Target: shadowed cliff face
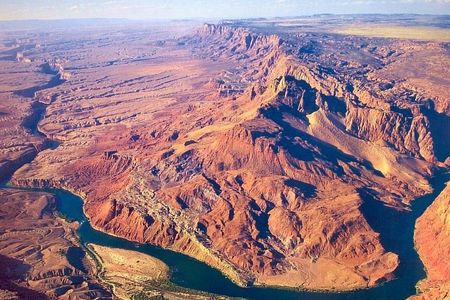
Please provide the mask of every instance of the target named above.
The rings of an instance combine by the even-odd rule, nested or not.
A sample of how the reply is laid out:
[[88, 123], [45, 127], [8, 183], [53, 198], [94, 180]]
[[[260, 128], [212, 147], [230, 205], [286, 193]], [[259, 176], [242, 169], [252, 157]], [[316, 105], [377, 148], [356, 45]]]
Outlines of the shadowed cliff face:
[[1, 203], [0, 214], [0, 233], [2, 237], [0, 244], [0, 266], [2, 270], [0, 277], [0, 298], [7, 299], [112, 299], [111, 292], [96, 279], [94, 262], [87, 258], [83, 249], [77, 245], [77, 238], [74, 233], [77, 225], [68, 223], [54, 215], [56, 204], [55, 198], [48, 193], [27, 191], [5, 188], [0, 188]]
[[[145, 43], [152, 56], [143, 66], [141, 61], [118, 60], [118, 64], [101, 61], [111, 53], [98, 53], [99, 72], [84, 69], [84, 60], [66, 68], [77, 70], [62, 87], [42, 92], [41, 96], [52, 100], [39, 127], [42, 132], [64, 141], [57, 149], [41, 152], [35, 160], [14, 174], [14, 184], [63, 187], [84, 196], [86, 213], [95, 227], [135, 241], [149, 243], [186, 253], [220, 269], [238, 283], [278, 285], [316, 289], [353, 289], [371, 286], [393, 278], [402, 256], [396, 248], [385, 245], [361, 207], [366, 200], [364, 191], [370, 190], [371, 199], [382, 207], [380, 214], [393, 210], [406, 211], [412, 199], [431, 190], [426, 178], [438, 168], [445, 168], [446, 153], [439, 148], [443, 145], [445, 130], [432, 116], [448, 117], [448, 111], [436, 111], [435, 107], [443, 107], [441, 98], [429, 98], [430, 91], [422, 93], [401, 82], [386, 82], [380, 75], [384, 68], [414, 50], [441, 51], [441, 45], [311, 34], [263, 34], [254, 29], [219, 25], [206, 25], [195, 34], [165, 43]], [[141, 49], [141, 43], [132, 46]]]
[[426, 278], [418, 284], [419, 295], [411, 298], [416, 299], [445, 299], [448, 295], [450, 284], [450, 265], [448, 260], [442, 258], [449, 256], [450, 230], [450, 187], [448, 183], [433, 203], [417, 221], [414, 239], [417, 251], [425, 267], [426, 273]]

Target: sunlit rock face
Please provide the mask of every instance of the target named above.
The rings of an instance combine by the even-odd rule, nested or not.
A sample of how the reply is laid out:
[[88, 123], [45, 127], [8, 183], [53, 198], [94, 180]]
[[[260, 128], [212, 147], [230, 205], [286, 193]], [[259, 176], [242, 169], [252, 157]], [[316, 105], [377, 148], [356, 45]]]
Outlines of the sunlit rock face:
[[[79, 44], [73, 40], [62, 54], [57, 45], [38, 49], [58, 57], [52, 63], [35, 61], [34, 76], [42, 76], [38, 93], [17, 95], [24, 103], [18, 116], [31, 113], [30, 100], [45, 104], [45, 112], [37, 127], [42, 136], [30, 135], [34, 142], [24, 141], [23, 159], [33, 151], [31, 160], [14, 173], [12, 181], [16, 185], [65, 188], [85, 198], [85, 212], [95, 228], [135, 241], [157, 245], [190, 255], [219, 269], [241, 285], [261, 284], [308, 288], [345, 290], [370, 287], [394, 278], [400, 259], [397, 253], [388, 251], [361, 208], [370, 198], [395, 210], [407, 210], [411, 200], [432, 190], [427, 180], [438, 168], [448, 168], [447, 128], [440, 122], [448, 120], [449, 111], [441, 94], [433, 94], [433, 81], [417, 90], [412, 81], [395, 79], [405, 74], [390, 68], [415, 54], [419, 63], [424, 52], [447, 57], [443, 44], [295, 32], [274, 28], [262, 30], [246, 24], [206, 25], [187, 34], [169, 27], [153, 33], [145, 32], [130, 36], [120, 33], [88, 37], [96, 42]], [[58, 147], [32, 147], [50, 141], [59, 141]], [[49, 87], [44, 84], [56, 76], [58, 85]], [[8, 122], [29, 133], [20, 123], [10, 118]], [[434, 66], [426, 65], [427, 71], [439, 75]], [[16, 131], [5, 129], [12, 141]]]
[[80, 246], [74, 233], [78, 223], [70, 223], [55, 217], [56, 200], [51, 194], [40, 192], [30, 192], [13, 189], [1, 188], [0, 193], [2, 203], [0, 210], [0, 232], [1, 236], [0, 245], [0, 265], [4, 271], [0, 275], [0, 298], [7, 299], [112, 299], [112, 295], [107, 286], [102, 285], [96, 277], [96, 265], [86, 254]]
[[448, 296], [448, 292], [450, 287], [450, 263], [443, 257], [449, 257], [450, 253], [450, 186], [449, 183], [433, 203], [419, 219], [416, 224], [415, 239], [415, 244], [420, 257], [424, 264], [428, 276], [418, 284], [419, 294], [411, 299], [444, 299]]

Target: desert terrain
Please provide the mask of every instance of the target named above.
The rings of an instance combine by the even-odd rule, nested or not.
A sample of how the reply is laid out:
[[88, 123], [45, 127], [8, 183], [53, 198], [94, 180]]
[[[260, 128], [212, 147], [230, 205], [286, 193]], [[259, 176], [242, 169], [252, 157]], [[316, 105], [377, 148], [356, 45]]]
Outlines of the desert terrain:
[[0, 189], [0, 196], [1, 201], [0, 212], [0, 263], [2, 271], [0, 275], [0, 299], [112, 299], [112, 295], [107, 287], [96, 278], [96, 268], [94, 262], [86, 255], [80, 246], [75, 235], [76, 223], [68, 223], [54, 214], [56, 204], [54, 198], [50, 194], [34, 192], [30, 193], [13, 189]]
[[179, 300], [184, 299], [202, 300], [211, 299], [226, 299], [224, 297], [202, 294], [187, 290], [181, 291], [167, 283], [170, 276], [170, 270], [162, 261], [136, 251], [101, 246], [93, 244], [89, 244], [88, 246], [100, 262], [101, 268], [99, 276], [101, 280], [112, 286], [113, 293], [117, 298], [122, 299], [157, 299]]
[[415, 239], [417, 250], [423, 262], [427, 272], [427, 278], [419, 283], [418, 287], [420, 294], [416, 297], [412, 297], [412, 299], [447, 299], [450, 295], [450, 262], [445, 258], [449, 257], [450, 241], [450, 186], [448, 183], [446, 187], [422, 216], [418, 220], [416, 224]]
[[150, 256], [129, 250], [117, 249], [95, 245], [89, 245], [100, 261], [102, 266], [102, 275], [100, 275], [105, 281], [114, 286], [114, 294], [121, 299], [130, 299], [135, 294], [142, 292], [144, 286], [147, 281], [162, 280], [167, 280], [169, 277], [169, 269], [164, 263]]
[[[14, 186], [64, 189], [83, 197], [85, 214], [96, 229], [140, 243], [146, 243], [183, 253], [217, 268], [240, 286], [276, 286], [326, 291], [345, 291], [374, 287], [397, 278], [403, 255], [389, 244], [373, 220], [384, 216], [370, 216], [369, 198], [389, 211], [409, 213], [414, 199], [434, 191], [430, 179], [442, 176], [450, 167], [449, 30], [434, 25], [445, 20], [419, 17], [400, 22], [387, 18], [394, 33], [384, 27], [369, 36], [361, 35], [360, 27], [367, 26], [361, 16], [323, 20], [319, 18], [224, 21], [216, 24], [172, 23], [164, 26], [135, 24], [74, 29], [68, 32], [57, 30], [2, 30], [0, 37], [0, 131], [0, 175]], [[442, 255], [427, 247], [431, 233], [426, 221], [440, 229], [444, 216], [446, 189], [418, 221], [415, 243], [429, 277], [424, 284], [438, 285], [449, 277], [435, 276], [433, 269], [446, 270], [434, 260]], [[111, 256], [109, 250], [93, 246], [105, 262], [103, 280], [110, 281], [123, 276], [114, 272], [117, 256]], [[405, 36], [408, 26], [427, 28], [416, 36]], [[1, 230], [10, 228], [6, 222]]]
[[133, 299], [139, 296], [143, 299], [151, 299], [155, 297], [162, 299], [210, 299], [211, 295], [203, 294], [177, 288], [168, 283], [169, 269], [164, 263], [150, 256], [133, 251], [88, 244], [88, 248], [83, 247], [76, 236], [77, 222], [69, 223], [56, 213], [56, 199], [48, 193], [7, 188], [2, 188], [0, 192], [1, 205], [0, 216], [0, 265], [3, 271], [0, 275], [0, 299]]

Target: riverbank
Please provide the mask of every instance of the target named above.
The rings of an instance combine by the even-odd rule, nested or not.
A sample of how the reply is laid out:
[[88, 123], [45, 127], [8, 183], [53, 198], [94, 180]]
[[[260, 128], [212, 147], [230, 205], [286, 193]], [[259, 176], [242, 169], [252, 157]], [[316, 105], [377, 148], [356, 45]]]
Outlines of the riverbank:
[[95, 265], [92, 259], [84, 253], [76, 234], [78, 222], [70, 223], [55, 216], [56, 200], [50, 193], [4, 188], [0, 188], [0, 268], [3, 270], [0, 275], [0, 299], [4, 295], [21, 299], [72, 299], [76, 298], [91, 299], [111, 299], [112, 295], [107, 287], [96, 276]]
[[[111, 286], [113, 291], [114, 295], [121, 299], [130, 299], [134, 296], [143, 292], [149, 282], [155, 282], [168, 280], [169, 276], [169, 268], [161, 261], [152, 257], [135, 251], [106, 247], [94, 244], [88, 244], [87, 247], [99, 263], [100, 268], [98, 274], [100, 279]], [[158, 296], [162, 296], [159, 291], [155, 291], [154, 293], [147, 295], [153, 297]]]
[[399, 278], [373, 288], [349, 292], [317, 292], [265, 287], [242, 288], [234, 284], [226, 277], [218, 271], [198, 261], [179, 253], [145, 244], [138, 244], [93, 229], [83, 212], [83, 201], [78, 197], [63, 190], [52, 190], [58, 200], [58, 211], [69, 219], [78, 221], [80, 225], [77, 232], [82, 244], [94, 243], [104, 247], [117, 248], [138, 252], [154, 257], [164, 262], [171, 270], [170, 284], [166, 282], [157, 287], [164, 291], [188, 291], [192, 293], [196, 290], [214, 294], [220, 294], [231, 297], [240, 297], [250, 299], [311, 299], [315, 300], [371, 299], [402, 299], [415, 293], [415, 283], [410, 278], [416, 278], [403, 274]]
[[450, 257], [450, 181], [448, 181], [446, 187], [421, 216], [416, 223], [415, 236], [414, 234], [415, 247], [425, 267], [426, 273], [426, 278], [417, 283], [418, 295], [411, 298], [415, 300], [424, 299], [445, 299], [449, 296], [450, 286], [450, 262], [442, 258]]
[[153, 298], [204, 300], [213, 298], [218, 299], [225, 299], [225, 297], [199, 292], [189, 291], [176, 286], [170, 283], [170, 271], [168, 266], [158, 259], [141, 253], [136, 251], [102, 246], [94, 244], [87, 244], [88, 251], [94, 255], [99, 265], [98, 278], [111, 287], [114, 295], [120, 299], [155, 299]]

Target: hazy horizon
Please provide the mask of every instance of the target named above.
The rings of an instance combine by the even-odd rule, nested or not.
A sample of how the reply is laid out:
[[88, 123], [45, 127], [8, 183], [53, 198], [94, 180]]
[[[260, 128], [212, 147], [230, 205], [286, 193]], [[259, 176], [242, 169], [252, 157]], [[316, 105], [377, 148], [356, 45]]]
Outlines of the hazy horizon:
[[241, 1], [237, 0], [223, 1], [214, 0], [206, 1], [202, 0], [186, 1], [176, 0], [169, 3], [162, 0], [149, 1], [137, 0], [130, 1], [120, 0], [97, 0], [93, 1], [81, 0], [64, 0], [57, 3], [48, 0], [34, 1], [19, 0], [14, 2], [0, 0], [0, 21], [31, 20], [92, 19], [91, 18], [112, 19], [118, 18], [136, 20], [192, 19], [235, 19], [244, 18], [301, 16], [319, 14], [426, 14], [445, 15], [450, 14], [450, 0], [384, 0], [380, 1], [368, 0], [346, 0], [342, 1], [334, 0], [320, 0], [312, 2], [308, 1], [290, 0]]

